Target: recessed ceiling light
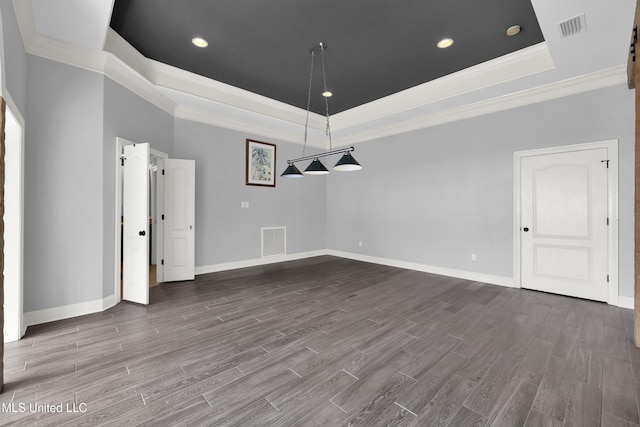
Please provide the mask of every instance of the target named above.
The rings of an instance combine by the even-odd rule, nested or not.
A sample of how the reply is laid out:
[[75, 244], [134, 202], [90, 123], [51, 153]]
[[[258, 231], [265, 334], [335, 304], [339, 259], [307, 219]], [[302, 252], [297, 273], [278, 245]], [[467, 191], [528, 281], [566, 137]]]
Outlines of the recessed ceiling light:
[[203, 48], [208, 46], [208, 42], [204, 39], [200, 37], [195, 37], [191, 40], [194, 45], [200, 48]]
[[442, 49], [450, 47], [454, 42], [454, 40], [450, 38], [444, 38], [437, 43], [437, 47]]
[[322, 96], [327, 97], [327, 98], [332, 96], [334, 94], [330, 91], [326, 91], [322, 93]]
[[514, 36], [520, 33], [521, 29], [522, 28], [518, 25], [514, 25], [514, 26], [509, 27], [506, 31], [507, 36]]

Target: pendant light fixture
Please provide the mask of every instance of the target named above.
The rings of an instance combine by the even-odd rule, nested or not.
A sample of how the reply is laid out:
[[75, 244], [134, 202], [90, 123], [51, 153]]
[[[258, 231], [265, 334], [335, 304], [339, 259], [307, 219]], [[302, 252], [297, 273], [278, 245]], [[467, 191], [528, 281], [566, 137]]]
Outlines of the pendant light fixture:
[[[288, 166], [280, 176], [290, 178], [299, 178], [304, 176], [295, 165], [296, 162], [311, 160], [312, 161], [305, 170], [303, 174], [316, 175], [321, 175], [328, 174], [329, 170], [320, 162], [319, 158], [342, 153], [343, 155], [336, 164], [333, 169], [337, 171], [355, 171], [363, 168], [353, 157], [350, 152], [354, 151], [354, 147], [350, 147], [336, 150], [332, 150], [332, 144], [329, 117], [328, 98], [333, 94], [327, 90], [326, 79], [324, 55], [324, 51], [327, 47], [327, 43], [321, 42], [310, 50], [311, 57], [305, 128], [303, 151], [303, 156], [297, 159], [287, 160]], [[315, 54], [319, 51], [320, 53], [322, 65], [323, 89], [322, 95], [323, 95], [325, 102], [326, 127], [325, 132], [329, 139], [329, 151], [323, 153], [305, 156], [306, 146], [308, 134], [308, 127], [310, 108], [314, 63]]]

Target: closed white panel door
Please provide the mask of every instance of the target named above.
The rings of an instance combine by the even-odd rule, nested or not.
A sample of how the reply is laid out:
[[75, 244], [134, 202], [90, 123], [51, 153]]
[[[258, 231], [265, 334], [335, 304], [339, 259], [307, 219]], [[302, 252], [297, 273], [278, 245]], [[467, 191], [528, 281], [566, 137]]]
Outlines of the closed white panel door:
[[522, 287], [537, 290], [606, 302], [608, 295], [608, 196], [607, 148], [594, 149], [521, 157], [521, 279]]
[[195, 236], [194, 224], [195, 216], [195, 160], [165, 159], [164, 164], [164, 214], [164, 240], [165, 244], [164, 251], [164, 281], [170, 281], [193, 280], [195, 276], [194, 264]]
[[148, 211], [149, 201], [149, 174], [148, 170], [149, 160], [149, 143], [143, 143], [124, 146], [123, 200], [123, 299], [142, 304], [149, 304], [149, 216]]

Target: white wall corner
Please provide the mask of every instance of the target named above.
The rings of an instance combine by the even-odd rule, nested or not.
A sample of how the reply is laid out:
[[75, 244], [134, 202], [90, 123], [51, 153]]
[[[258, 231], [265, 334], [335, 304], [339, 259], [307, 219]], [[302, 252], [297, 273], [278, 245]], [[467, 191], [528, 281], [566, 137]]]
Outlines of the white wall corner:
[[319, 256], [328, 255], [327, 250], [319, 250], [315, 251], [302, 252], [284, 255], [265, 257], [240, 261], [222, 263], [204, 266], [199, 266], [195, 268], [195, 274], [198, 275], [224, 271], [251, 267], [271, 264], [315, 257]]
[[634, 310], [634, 297], [631, 297], [619, 295], [618, 299], [618, 303], [617, 306], [622, 308]]
[[65, 319], [75, 317], [101, 312], [115, 305], [115, 296], [111, 295], [106, 298], [80, 303], [28, 312], [25, 313], [25, 322], [26, 326], [31, 326]]

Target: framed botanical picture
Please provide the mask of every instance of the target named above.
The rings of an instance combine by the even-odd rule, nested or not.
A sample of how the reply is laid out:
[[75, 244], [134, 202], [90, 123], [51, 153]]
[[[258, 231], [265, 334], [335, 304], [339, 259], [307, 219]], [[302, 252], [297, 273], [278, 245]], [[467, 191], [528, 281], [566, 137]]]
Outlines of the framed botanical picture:
[[275, 187], [276, 167], [276, 145], [268, 143], [247, 139], [246, 142], [246, 185], [268, 186]]

